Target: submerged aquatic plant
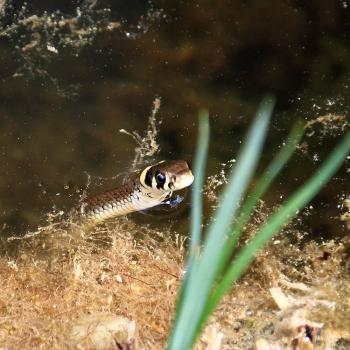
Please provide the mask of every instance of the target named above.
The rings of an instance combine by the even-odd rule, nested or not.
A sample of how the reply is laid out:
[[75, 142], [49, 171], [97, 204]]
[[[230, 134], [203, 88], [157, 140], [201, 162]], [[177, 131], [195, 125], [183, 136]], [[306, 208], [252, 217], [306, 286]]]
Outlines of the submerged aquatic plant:
[[276, 156], [256, 184], [250, 193], [246, 193], [259, 159], [268, 128], [269, 122], [275, 102], [274, 97], [265, 97], [260, 105], [256, 116], [245, 141], [237, 163], [223, 192], [219, 202], [220, 204], [206, 232], [204, 242], [201, 238], [202, 216], [202, 187], [204, 179], [204, 172], [209, 140], [209, 128], [208, 113], [204, 111], [200, 112], [199, 135], [194, 171], [196, 178], [192, 193], [192, 211], [191, 242], [187, 261], [186, 272], [180, 291], [172, 333], [168, 346], [168, 350], [182, 350], [192, 348], [208, 318], [215, 309], [224, 295], [230, 288], [242, 275], [254, 258], [255, 254], [315, 196], [341, 165], [350, 150], [350, 131], [346, 134], [330, 156], [311, 178], [291, 195], [281, 206], [277, 211], [270, 216], [265, 224], [261, 226], [247, 244], [236, 253], [231, 261], [232, 256], [237, 241], [258, 202], [293, 153], [303, 134], [304, 129], [300, 122], [296, 123], [285, 145]]

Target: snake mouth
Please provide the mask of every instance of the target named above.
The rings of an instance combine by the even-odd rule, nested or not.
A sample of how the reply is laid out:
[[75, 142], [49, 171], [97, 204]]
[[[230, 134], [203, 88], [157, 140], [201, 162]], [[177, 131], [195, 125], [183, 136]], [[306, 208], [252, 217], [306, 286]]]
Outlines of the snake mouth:
[[194, 179], [194, 177], [191, 171], [189, 169], [186, 173], [176, 177], [176, 180], [174, 184], [174, 189], [179, 190], [185, 188], [189, 186], [193, 183]]

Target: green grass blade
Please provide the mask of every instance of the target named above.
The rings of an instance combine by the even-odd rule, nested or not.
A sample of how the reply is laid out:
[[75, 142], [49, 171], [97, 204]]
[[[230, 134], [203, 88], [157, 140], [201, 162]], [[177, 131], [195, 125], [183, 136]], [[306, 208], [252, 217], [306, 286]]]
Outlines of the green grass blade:
[[202, 201], [202, 192], [204, 180], [206, 162], [209, 144], [209, 116], [208, 111], [202, 110], [199, 114], [199, 132], [194, 165], [193, 169], [195, 178], [192, 188], [191, 199], [191, 214], [190, 243], [188, 260], [186, 266], [187, 271], [182, 282], [181, 289], [179, 294], [176, 313], [179, 313], [183, 304], [183, 297], [185, 289], [186, 289], [187, 281], [193, 270], [193, 266], [196, 262], [198, 257], [201, 239], [202, 209], [203, 206]]
[[209, 116], [207, 111], [204, 110], [200, 112], [199, 119], [199, 134], [196, 155], [193, 169], [195, 178], [192, 189], [191, 206], [192, 204], [191, 215], [191, 226], [190, 231], [191, 235], [190, 250], [190, 257], [198, 253], [201, 239], [202, 211], [202, 190], [204, 182], [205, 169], [209, 143]]
[[220, 254], [219, 272], [222, 273], [227, 265], [231, 256], [238, 238], [245, 226], [249, 220], [252, 213], [259, 200], [265, 193], [281, 170], [288, 161], [294, 152], [297, 145], [300, 141], [304, 132], [304, 127], [303, 123], [299, 121], [294, 126], [291, 131], [286, 143], [277, 154], [262, 176], [257, 182], [252, 192], [248, 196], [241, 210], [241, 214], [239, 216], [237, 221], [234, 225], [234, 227], [228, 238], [221, 256]]
[[175, 350], [182, 350], [191, 348], [198, 334], [198, 330], [202, 317], [202, 313], [206, 304], [213, 282], [215, 281], [220, 252], [225, 241], [229, 228], [231, 222], [242, 198], [256, 166], [266, 134], [267, 128], [275, 101], [274, 98], [265, 98], [261, 104], [254, 122], [249, 132], [241, 154], [234, 170], [232, 174], [228, 185], [222, 197], [221, 204], [209, 229], [207, 238], [205, 241], [203, 253], [199, 260], [198, 267], [190, 272], [192, 272], [187, 281], [187, 285], [183, 295], [182, 307], [176, 318], [174, 331], [170, 341], [168, 349]]
[[350, 131], [343, 138], [340, 143], [314, 176], [310, 179], [300, 188], [283, 204], [281, 209], [271, 216], [267, 223], [262, 227], [246, 246], [242, 248], [222, 280], [217, 287], [208, 302], [206, 316], [202, 321], [204, 323], [209, 314], [214, 311], [223, 296], [237, 279], [241, 276], [250, 263], [254, 258], [255, 254], [288, 222], [297, 214], [298, 210], [302, 209], [319, 191], [332, 176], [341, 165], [350, 151]]

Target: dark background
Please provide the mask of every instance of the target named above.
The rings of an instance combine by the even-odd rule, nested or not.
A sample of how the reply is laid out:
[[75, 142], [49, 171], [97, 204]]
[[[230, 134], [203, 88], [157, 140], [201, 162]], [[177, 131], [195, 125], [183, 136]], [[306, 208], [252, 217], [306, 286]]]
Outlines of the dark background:
[[[349, 43], [350, 15], [350, 1], [217, 1], [98, 1], [36, 1], [26, 5], [20, 1], [8, 1], [1, 7], [0, 66], [0, 199], [3, 234], [23, 234], [29, 228], [35, 228], [53, 207], [66, 210], [77, 202], [80, 190], [86, 183], [86, 173], [92, 176], [91, 193], [119, 183], [110, 177], [129, 171], [135, 145], [131, 139], [117, 131], [122, 128], [144, 132], [155, 95], [162, 99], [159, 141], [162, 149], [159, 158], [179, 158], [192, 159], [196, 142], [197, 111], [204, 106], [211, 112], [211, 144], [209, 162], [209, 174], [219, 172], [222, 163], [234, 158], [259, 101], [265, 93], [274, 93], [278, 102], [263, 156], [261, 168], [271, 159], [296, 119], [310, 120], [330, 113], [347, 117], [349, 112], [350, 56]], [[305, 138], [308, 148], [306, 153], [298, 152], [266, 197], [269, 206], [276, 205], [313, 172], [340, 138], [348, 124], [343, 122], [329, 127], [318, 125], [314, 134]], [[342, 201], [348, 193], [349, 183], [347, 170], [348, 162], [312, 203], [313, 209], [305, 212], [300, 227], [320, 238], [340, 237], [346, 233], [339, 219]], [[65, 26], [48, 25], [52, 21], [77, 19], [77, 24], [71, 31]], [[107, 30], [107, 24], [119, 22], [119, 29]], [[84, 31], [86, 40], [79, 38], [79, 29]], [[56, 49], [57, 53], [48, 50], [48, 44]], [[38, 19], [25, 22], [34, 14]], [[67, 38], [74, 40], [74, 44], [67, 43]]]

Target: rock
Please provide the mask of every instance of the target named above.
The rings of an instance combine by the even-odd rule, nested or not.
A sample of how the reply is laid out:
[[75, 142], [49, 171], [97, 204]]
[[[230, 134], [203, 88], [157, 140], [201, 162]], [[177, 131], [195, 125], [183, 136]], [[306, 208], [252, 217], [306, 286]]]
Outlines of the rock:
[[72, 342], [77, 342], [78, 347], [85, 348], [83, 344], [89, 344], [92, 349], [99, 350], [131, 349], [133, 348], [136, 328], [136, 322], [122, 316], [118, 316], [108, 313], [98, 313], [96, 314], [86, 315], [79, 319], [77, 323], [73, 326], [69, 337]]

